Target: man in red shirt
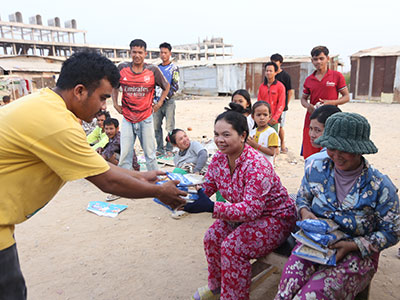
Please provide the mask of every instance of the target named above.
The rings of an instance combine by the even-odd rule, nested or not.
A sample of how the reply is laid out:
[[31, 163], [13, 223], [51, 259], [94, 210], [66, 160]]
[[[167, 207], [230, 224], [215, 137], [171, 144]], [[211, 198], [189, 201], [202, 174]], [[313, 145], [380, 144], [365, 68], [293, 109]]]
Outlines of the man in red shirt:
[[265, 66], [265, 76], [264, 81], [259, 88], [257, 100], [261, 100], [265, 101], [269, 103], [271, 107], [271, 119], [269, 125], [275, 129], [278, 134], [279, 130], [279, 119], [285, 107], [285, 101], [286, 93], [284, 85], [279, 81], [275, 77], [278, 70], [278, 66], [273, 62], [268, 62]]
[[[132, 63], [122, 63], [119, 65], [120, 75], [120, 83], [122, 90], [122, 106], [118, 104], [119, 89], [114, 89], [112, 95], [113, 103], [116, 110], [123, 115], [121, 130], [121, 150], [119, 166], [128, 169], [132, 167], [133, 154], [136, 137], [138, 137], [145, 156], [147, 170], [158, 170], [155, 151], [156, 147], [155, 142], [153, 120], [153, 113], [160, 109], [170, 89], [170, 85], [158, 67], [154, 65], [145, 64], [144, 60], [147, 54], [146, 49], [147, 45], [143, 40], [135, 39], [130, 44], [130, 51], [132, 58]], [[159, 102], [153, 105], [154, 91], [156, 85], [160, 86], [162, 91]]]
[[[309, 133], [310, 116], [317, 107], [321, 105], [340, 105], [349, 101], [349, 94], [344, 77], [340, 72], [335, 71], [328, 69], [329, 57], [329, 50], [324, 46], [317, 46], [312, 49], [311, 54], [312, 59], [311, 60], [316, 70], [310, 76], [306, 78], [304, 85], [303, 94], [301, 100], [302, 106], [307, 109], [303, 131], [302, 155], [305, 159], [311, 155], [320, 151], [322, 148], [316, 148], [311, 145]], [[338, 98], [340, 92], [341, 98]]]

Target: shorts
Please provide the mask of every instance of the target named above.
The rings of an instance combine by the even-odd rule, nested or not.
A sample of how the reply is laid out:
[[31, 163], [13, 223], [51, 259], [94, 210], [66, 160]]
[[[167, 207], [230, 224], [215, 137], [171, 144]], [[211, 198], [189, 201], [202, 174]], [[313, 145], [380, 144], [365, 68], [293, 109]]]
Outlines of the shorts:
[[287, 111], [283, 111], [280, 118], [280, 127], [284, 127], [285, 126], [286, 116]]

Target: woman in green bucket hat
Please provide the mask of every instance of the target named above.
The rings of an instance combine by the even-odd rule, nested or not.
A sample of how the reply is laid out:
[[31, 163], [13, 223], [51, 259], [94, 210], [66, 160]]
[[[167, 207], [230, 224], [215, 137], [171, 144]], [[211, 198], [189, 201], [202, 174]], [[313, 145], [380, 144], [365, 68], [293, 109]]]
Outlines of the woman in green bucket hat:
[[[319, 264], [300, 258], [292, 253], [282, 274], [276, 299], [353, 299], [357, 294], [368, 286], [377, 270], [379, 255], [382, 250], [399, 242], [400, 232], [399, 199], [397, 194], [398, 190], [387, 176], [381, 173], [369, 164], [363, 155], [376, 153], [378, 149], [370, 139], [370, 125], [365, 117], [355, 113], [339, 112], [328, 118], [323, 135], [314, 142], [327, 149], [328, 157], [313, 160], [310, 166], [305, 173], [297, 196], [296, 205], [301, 220], [323, 218], [330, 219], [339, 225], [339, 230], [345, 233], [350, 237], [332, 244], [330, 248], [336, 251], [336, 266], [330, 266]], [[293, 251], [299, 248], [298, 244]]]

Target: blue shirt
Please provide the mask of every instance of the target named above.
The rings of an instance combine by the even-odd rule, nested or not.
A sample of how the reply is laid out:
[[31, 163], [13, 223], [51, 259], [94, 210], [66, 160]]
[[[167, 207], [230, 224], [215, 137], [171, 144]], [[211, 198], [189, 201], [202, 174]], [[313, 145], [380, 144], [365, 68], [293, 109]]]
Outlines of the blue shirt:
[[341, 230], [349, 234], [357, 245], [363, 257], [369, 255], [373, 252], [370, 246], [380, 251], [399, 242], [400, 234], [399, 199], [397, 193], [398, 190], [387, 176], [381, 173], [373, 167], [363, 158], [365, 165], [359, 177], [342, 203], [339, 203], [336, 196], [334, 164], [329, 157], [322, 159], [314, 159], [306, 171], [297, 195], [296, 204], [298, 211], [305, 206], [318, 217], [322, 217], [332, 219], [339, 225]]
[[[170, 89], [166, 99], [167, 100], [171, 98], [179, 88], [179, 76], [180, 78], [179, 70], [178, 66], [173, 65], [175, 64], [169, 63], [171, 64], [165, 65], [159, 64], [158, 67], [161, 71], [166, 79], [170, 85]], [[157, 85], [154, 100], [156, 102], [158, 102], [159, 98], [160, 98], [162, 91]]]

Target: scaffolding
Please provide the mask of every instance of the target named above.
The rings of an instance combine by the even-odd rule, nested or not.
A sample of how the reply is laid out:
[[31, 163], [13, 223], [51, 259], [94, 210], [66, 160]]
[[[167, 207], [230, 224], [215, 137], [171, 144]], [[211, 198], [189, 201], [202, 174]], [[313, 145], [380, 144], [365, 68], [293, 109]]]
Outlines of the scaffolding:
[[[119, 62], [130, 59], [130, 47], [103, 46], [87, 44], [86, 37], [87, 31], [78, 29], [76, 20], [72, 19], [65, 22], [63, 27], [61, 27], [61, 20], [57, 17], [47, 20], [47, 26], [43, 25], [42, 18], [39, 14], [29, 18], [29, 24], [23, 23], [23, 18], [21, 12], [19, 12], [9, 15], [9, 21], [0, 21], [0, 56], [17, 55], [31, 55], [67, 58], [75, 52], [90, 49], [99, 52], [115, 62]], [[201, 43], [174, 46], [172, 52], [173, 57], [180, 60], [194, 60], [224, 58], [233, 55], [231, 49], [231, 53], [226, 53], [226, 48], [232, 49], [232, 45], [224, 44], [222, 38], [214, 38], [209, 41], [206, 39]], [[148, 48], [147, 50], [149, 59], [155, 59], [159, 58], [159, 48]]]

